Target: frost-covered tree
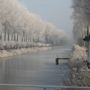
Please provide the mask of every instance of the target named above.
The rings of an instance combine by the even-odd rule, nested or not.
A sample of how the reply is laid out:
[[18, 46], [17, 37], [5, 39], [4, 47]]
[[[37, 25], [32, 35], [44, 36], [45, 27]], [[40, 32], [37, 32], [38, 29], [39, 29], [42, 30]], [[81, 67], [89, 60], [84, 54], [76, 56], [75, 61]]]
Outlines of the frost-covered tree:
[[27, 9], [22, 6], [19, 1], [20, 0], [0, 0], [0, 38], [1, 42], [0, 44], [1, 48], [3, 47], [4, 49], [11, 48], [15, 48], [28, 47], [36, 45], [34, 46], [36, 46], [40, 44], [41, 45], [45, 44], [49, 44], [52, 45], [50, 44], [58, 45], [56, 44], [60, 45], [61, 43], [61, 41], [65, 40], [61, 37], [66, 37], [63, 31], [60, 30], [56, 28], [56, 26], [50, 23], [46, 22], [39, 17], [41, 16], [39, 16], [35, 14], [34, 14]]
[[74, 24], [73, 22], [74, 26], [73, 29], [74, 37], [77, 43], [81, 44], [82, 46], [83, 41], [82, 40], [85, 35], [86, 35], [87, 31], [87, 27], [89, 27], [90, 25], [90, 0], [72, 0], [73, 2], [73, 7], [72, 5], [73, 9], [73, 14]]

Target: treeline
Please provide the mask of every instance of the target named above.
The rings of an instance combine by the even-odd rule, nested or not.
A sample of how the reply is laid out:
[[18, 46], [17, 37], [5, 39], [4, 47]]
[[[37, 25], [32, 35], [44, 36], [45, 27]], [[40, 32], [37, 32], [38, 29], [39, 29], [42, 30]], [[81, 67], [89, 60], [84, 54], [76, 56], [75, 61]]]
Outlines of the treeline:
[[68, 41], [67, 40], [66, 36], [64, 32], [56, 28], [56, 26], [51, 23], [43, 21], [39, 16], [34, 14], [30, 12], [25, 8], [22, 6], [18, 0], [0, 0], [0, 49], [4, 49], [19, 48], [31, 47], [38, 46], [42, 46], [59, 45], [64, 44]]
[[74, 38], [76, 43], [83, 46], [84, 45], [86, 44], [83, 42], [83, 39], [87, 33], [87, 29], [89, 29], [90, 23], [90, 0], [72, 0], [73, 4], [72, 6], [73, 10], [73, 25], [74, 23], [73, 30]]

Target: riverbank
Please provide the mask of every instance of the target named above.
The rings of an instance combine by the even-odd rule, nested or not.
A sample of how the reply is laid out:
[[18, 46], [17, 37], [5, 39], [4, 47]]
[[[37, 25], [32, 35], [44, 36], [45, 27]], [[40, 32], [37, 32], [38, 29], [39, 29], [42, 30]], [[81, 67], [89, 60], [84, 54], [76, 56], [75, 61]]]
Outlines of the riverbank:
[[87, 59], [87, 49], [83, 47], [81, 47], [77, 45], [76, 44], [73, 48], [72, 54], [71, 57], [69, 64], [71, 70], [70, 77], [70, 81], [69, 79], [68, 84], [74, 86], [74, 85], [77, 86], [90, 86], [90, 71], [87, 66], [87, 61], [86, 63]]
[[33, 53], [43, 51], [45, 51], [51, 48], [49, 47], [31, 47], [33, 48], [28, 48], [16, 49], [4, 50], [0, 50], [0, 58], [10, 57], [18, 55], [20, 55], [28, 53]]

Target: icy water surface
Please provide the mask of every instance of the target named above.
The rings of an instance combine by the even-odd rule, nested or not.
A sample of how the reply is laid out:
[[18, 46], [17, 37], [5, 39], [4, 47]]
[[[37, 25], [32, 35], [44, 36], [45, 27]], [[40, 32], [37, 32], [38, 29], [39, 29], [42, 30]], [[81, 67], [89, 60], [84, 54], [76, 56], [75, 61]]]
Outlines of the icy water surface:
[[[62, 60], [58, 63], [61, 63], [57, 66], [55, 63], [55, 58], [58, 57], [69, 57], [69, 56], [71, 52], [72, 51], [68, 48], [56, 47], [47, 51], [35, 53], [28, 54], [14, 57], [10, 58], [6, 58], [6, 59], [0, 61], [0, 83], [3, 84], [1, 83], [10, 84], [23, 84], [27, 85], [25, 84], [36, 85], [63, 85], [65, 80], [69, 79], [68, 78], [69, 73], [68, 60]], [[24, 87], [7, 87], [3, 86], [5, 87], [0, 87], [0, 90], [30, 90], [43, 90], [42, 88], [38, 88]], [[54, 89], [46, 89], [49, 90], [56, 90]]]

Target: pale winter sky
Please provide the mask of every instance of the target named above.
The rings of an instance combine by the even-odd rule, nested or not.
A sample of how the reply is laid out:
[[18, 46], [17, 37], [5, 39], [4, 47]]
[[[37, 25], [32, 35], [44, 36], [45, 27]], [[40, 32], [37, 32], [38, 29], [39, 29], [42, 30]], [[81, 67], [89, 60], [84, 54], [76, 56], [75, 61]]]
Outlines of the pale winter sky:
[[38, 14], [36, 15], [42, 16], [40, 17], [46, 21], [52, 22], [53, 23], [59, 28], [60, 28], [65, 31], [68, 35], [69, 36], [73, 36], [71, 35], [72, 33], [72, 28], [71, 17], [72, 13], [71, 4], [71, 0], [21, 0], [22, 4], [26, 7], [32, 12]]

